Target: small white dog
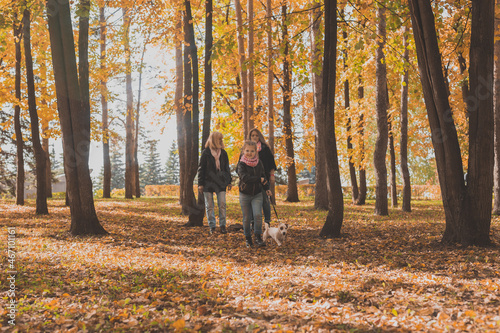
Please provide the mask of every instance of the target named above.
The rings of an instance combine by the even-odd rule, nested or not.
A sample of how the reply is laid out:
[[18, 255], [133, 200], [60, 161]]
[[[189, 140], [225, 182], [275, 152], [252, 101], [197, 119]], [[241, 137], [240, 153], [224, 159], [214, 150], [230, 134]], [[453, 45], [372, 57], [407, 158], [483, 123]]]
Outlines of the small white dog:
[[280, 246], [285, 242], [288, 229], [288, 224], [283, 223], [279, 223], [277, 227], [270, 227], [270, 223], [265, 223], [265, 230], [263, 236], [263, 241], [266, 242], [266, 240], [270, 237], [274, 239], [278, 245], [279, 246]]

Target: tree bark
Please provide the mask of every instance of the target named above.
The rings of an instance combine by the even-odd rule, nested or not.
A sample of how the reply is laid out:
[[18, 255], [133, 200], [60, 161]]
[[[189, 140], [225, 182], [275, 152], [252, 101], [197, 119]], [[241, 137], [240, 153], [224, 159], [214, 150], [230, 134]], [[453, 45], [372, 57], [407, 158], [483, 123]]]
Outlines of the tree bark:
[[395, 209], [398, 205], [397, 196], [396, 170], [396, 158], [395, 151], [394, 136], [392, 128], [392, 119], [388, 119], [389, 144], [390, 158], [390, 175], [391, 203], [391, 207]]
[[402, 199], [402, 210], [406, 212], [411, 212], [411, 185], [408, 164], [408, 95], [409, 73], [408, 69], [409, 63], [408, 34], [408, 27], [406, 26], [404, 30], [403, 45], [405, 50], [404, 53], [405, 68], [402, 81], [401, 94], [401, 114], [400, 125], [401, 129], [400, 148], [400, 157], [401, 161], [400, 164], [403, 184]]
[[[497, 39], [500, 32], [500, 17], [495, 16], [495, 34], [494, 53], [495, 57], [494, 66], [494, 161], [494, 191], [493, 214], [500, 215], [500, 40]], [[500, 0], [495, 0], [495, 12], [500, 13]]]
[[250, 130], [249, 126], [248, 91], [248, 73], [245, 67], [245, 51], [243, 35], [242, 6], [241, 5], [240, 0], [235, 0], [235, 6], [237, 26], [237, 39], [238, 45], [239, 61], [241, 81], [242, 110], [243, 129], [245, 138], [247, 137]]
[[14, 21], [13, 29], [15, 46], [15, 91], [16, 103], [14, 107], [14, 125], [16, 137], [16, 164], [17, 168], [16, 185], [16, 205], [24, 205], [24, 188], [25, 182], [24, 159], [24, 143], [22, 135], [20, 114], [21, 92], [21, 71], [22, 53], [21, 48], [22, 26], [21, 22], [18, 22], [16, 14]]
[[249, 131], [255, 127], [254, 123], [255, 111], [255, 90], [254, 57], [254, 17], [253, 0], [247, 0], [248, 31], [248, 115], [247, 119], [248, 121], [248, 127]]
[[[365, 158], [364, 130], [365, 122], [363, 112], [359, 116], [358, 134], [360, 138], [360, 149], [361, 153], [360, 160], [361, 160], [359, 173], [360, 181], [358, 201], [355, 203], [358, 205], [364, 205], [366, 201], [367, 190], [366, 177], [366, 171], [364, 162]], [[358, 88], [358, 99], [360, 100], [364, 98], [364, 88], [362, 84], [360, 79], [360, 85]]]
[[206, 12], [205, 35], [205, 57], [204, 61], [205, 73], [205, 78], [204, 111], [202, 139], [202, 143], [201, 147], [205, 147], [206, 142], [210, 134], [211, 122], [212, 96], [213, 92], [212, 73], [212, 65], [211, 61], [213, 42], [213, 0], [206, 0]]
[[[180, 32], [176, 37], [175, 49], [176, 71], [174, 106], [176, 113], [177, 138], [179, 153], [179, 163], [180, 167], [179, 172], [179, 178], [180, 182], [179, 191], [179, 203], [181, 207], [185, 207], [184, 197], [185, 199], [184, 191], [187, 171], [186, 166], [186, 139], [184, 124], [185, 111], [183, 105], [183, 65], [182, 40]], [[183, 23], [183, 17], [182, 12], [180, 9], [177, 14], [176, 31], [178, 32], [182, 31]], [[183, 209], [183, 213], [185, 214], [188, 212]]]
[[63, 138], [64, 167], [71, 214], [71, 225], [70, 232], [74, 235], [85, 235], [108, 234], [99, 223], [96, 213], [93, 200], [92, 185], [88, 164], [89, 158], [90, 132], [84, 129], [90, 127], [90, 115], [86, 114], [82, 106], [79, 84], [71, 19], [71, 13], [69, 2], [60, 2], [56, 0], [48, 0], [46, 3], [47, 9], [50, 40], [59, 116]]
[[[266, 6], [267, 24], [267, 60], [268, 64], [267, 69], [267, 79], [268, 113], [268, 127], [269, 135], [268, 140], [269, 148], [274, 156], [275, 137], [274, 139], [274, 100], [273, 79], [274, 75], [273, 70], [273, 48], [272, 25], [272, 0], [267, 0]], [[271, 178], [270, 185], [270, 189], [272, 192], [272, 202], [275, 203], [275, 180]]]
[[99, 8], [100, 16], [100, 67], [102, 74], [100, 83], [100, 87], [102, 114], [103, 157], [103, 198], [111, 198], [111, 171], [110, 148], [109, 141], [110, 137], [108, 119], [108, 98], [107, 75], [103, 74], [107, 71], [106, 62], [107, 55], [106, 50], [107, 25], [105, 15], [105, 6]]
[[287, 20], [287, 6], [282, 4], [282, 28], [284, 48], [283, 61], [283, 80], [284, 84], [283, 99], [283, 131], [285, 138], [287, 158], [287, 170], [288, 180], [286, 201], [291, 202], [299, 202], [294, 154], [291, 106], [291, 97], [292, 93], [291, 88], [291, 78], [292, 74], [289, 53], [289, 48]]
[[320, 140], [318, 128], [323, 125], [320, 120], [325, 116], [321, 113], [325, 111], [321, 107], [322, 85], [322, 62], [320, 46], [322, 42], [322, 38], [320, 29], [322, 12], [320, 2], [316, 0], [311, 1], [312, 11], [310, 12], [311, 26], [311, 58], [313, 98], [314, 108], [315, 134], [315, 209], [322, 210], [328, 210], [329, 201], [328, 196], [326, 168], [325, 154], [324, 153], [326, 149], [322, 146], [322, 140]]
[[28, 99], [29, 110], [31, 125], [32, 140], [36, 164], [36, 214], [48, 214], [46, 183], [46, 156], [40, 141], [39, 122], [37, 111], [35, 86], [33, 68], [33, 61], [31, 51], [31, 41], [30, 37], [31, 21], [31, 12], [26, 8], [23, 15], [23, 36], [25, 55], [26, 75], [27, 79]]
[[325, 1], [325, 29], [323, 67], [323, 77], [321, 107], [323, 116], [320, 120], [321, 126], [318, 127], [320, 140], [323, 140], [323, 147], [329, 147], [325, 151], [326, 164], [328, 177], [329, 205], [329, 211], [324, 225], [319, 235], [327, 238], [340, 237], [340, 233], [343, 220], [343, 213], [344, 209], [336, 142], [334, 117], [335, 105], [334, 101], [336, 81], [336, 59], [337, 37], [337, 0]]
[[[349, 81], [347, 78], [344, 82], [344, 106], [346, 113], [347, 121], [346, 125], [347, 139], [347, 150], [349, 162], [349, 168], [351, 184], [352, 202], [355, 203], [358, 201], [359, 193], [355, 166], [353, 160], [353, 150], [351, 130], [351, 118], [349, 114], [350, 102]], [[344, 70], [347, 70], [347, 49], [343, 50], [344, 60]], [[343, 31], [343, 36], [344, 40], [347, 40], [347, 32]]]
[[376, 89], [377, 93], [376, 98], [377, 120], [377, 137], [375, 145], [374, 158], [374, 163], [376, 186], [376, 191], [375, 214], [383, 216], [388, 215], [387, 182], [386, 156], [388, 141], [387, 106], [387, 72], [384, 51], [386, 35], [386, 29], [385, 8], [381, 5], [378, 9], [377, 15], [378, 21], [378, 25], [377, 34], [379, 39], [377, 43], [378, 47], [376, 51]]
[[129, 36], [129, 32], [131, 21], [128, 8], [122, 8], [123, 15], [124, 37], [125, 66], [126, 86], [126, 122], [125, 126], [126, 131], [125, 156], [125, 198], [129, 199], [133, 199], [133, 194], [135, 193], [134, 166], [134, 126], [135, 122], [134, 115], [133, 99], [132, 80], [132, 73], [131, 54]]
[[467, 183], [464, 182], [462, 162], [456, 128], [452, 116], [442, 70], [442, 64], [438, 46], [433, 13], [430, 1], [418, 1], [410, 0], [409, 4], [421, 78], [435, 153], [446, 221], [446, 228], [442, 239], [443, 243], [459, 243], [465, 245], [490, 245], [489, 233], [491, 218], [493, 171], [493, 96], [492, 92], [494, 11], [494, 4], [492, 0], [482, 1], [472, 0], [472, 19], [470, 57], [470, 90], [468, 110], [470, 116], [469, 135], [469, 159]]

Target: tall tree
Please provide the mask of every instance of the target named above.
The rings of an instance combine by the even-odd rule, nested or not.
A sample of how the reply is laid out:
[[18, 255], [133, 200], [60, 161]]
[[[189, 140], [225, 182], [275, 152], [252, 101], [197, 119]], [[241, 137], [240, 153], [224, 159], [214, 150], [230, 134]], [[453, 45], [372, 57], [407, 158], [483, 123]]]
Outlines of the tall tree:
[[242, 13], [242, 9], [240, 0], [235, 0], [235, 5], [237, 28], [237, 36], [238, 48], [241, 83], [242, 110], [242, 116], [244, 135], [245, 139], [247, 137], [250, 130], [249, 126], [248, 89], [248, 74], [245, 63], [246, 61], [244, 41], [243, 24]]
[[285, 137], [287, 161], [287, 170], [288, 180], [286, 201], [293, 202], [299, 202], [297, 184], [295, 161], [293, 140], [292, 117], [292, 89], [291, 85], [292, 79], [291, 61], [289, 53], [290, 43], [289, 44], [288, 27], [287, 6], [285, 2], [282, 6], [282, 37], [284, 45], [283, 58], [283, 132]]
[[67, 194], [69, 198], [71, 217], [71, 225], [70, 232], [74, 235], [107, 234], [105, 230], [100, 224], [96, 213], [93, 199], [92, 186], [88, 163], [89, 159], [88, 149], [80, 149], [90, 145], [90, 115], [85, 113], [81, 100], [77, 68], [70, 7], [69, 2], [60, 2], [56, 0], [48, 0], [46, 4], [48, 16], [49, 31], [57, 99], [59, 116], [63, 138], [64, 166], [66, 177]]
[[174, 106], [176, 114], [177, 137], [179, 152], [180, 176], [179, 198], [179, 203], [183, 209], [183, 213], [188, 214], [184, 207], [186, 207], [184, 190], [187, 177], [186, 158], [187, 158], [186, 151], [187, 147], [184, 123], [185, 111], [183, 105], [183, 87], [184, 83], [183, 64], [183, 57], [182, 46], [183, 42], [181, 35], [183, 24], [183, 11], [178, 9], [176, 17], [176, 30], [178, 33], [176, 37], [175, 48], [176, 75], [175, 82], [175, 87]]
[[495, 13], [497, 14], [495, 17], [495, 25], [494, 62], [494, 160], [495, 158], [494, 167], [494, 194], [493, 213], [496, 215], [500, 215], [500, 37], [500, 16], [497, 15], [500, 13], [500, 0], [495, 0]]
[[321, 103], [320, 107], [323, 108], [322, 115], [318, 129], [320, 138], [323, 142], [324, 151], [326, 162], [328, 187], [329, 209], [325, 223], [319, 236], [331, 238], [340, 236], [343, 219], [343, 198], [338, 161], [337, 148], [335, 134], [335, 124], [334, 120], [335, 106], [336, 70], [337, 28], [337, 0], [325, 1], [325, 31], [324, 44], [322, 94]]
[[311, 3], [312, 9], [310, 13], [311, 25], [311, 60], [313, 97], [315, 129], [315, 164], [316, 168], [315, 195], [315, 209], [327, 210], [329, 205], [326, 174], [325, 149], [322, 145], [322, 140], [319, 139], [319, 135], [318, 128], [322, 125], [321, 122], [324, 116], [320, 113], [325, 110], [320, 107], [322, 92], [322, 76], [321, 61], [322, 61], [320, 45], [322, 42], [320, 26], [322, 14], [321, 5], [318, 0], [313, 0]]
[[469, 151], [467, 179], [464, 180], [461, 154], [455, 124], [452, 115], [442, 68], [442, 63], [438, 44], [432, 7], [429, 0], [421, 1], [410, 0], [409, 3], [421, 80], [432, 136], [446, 221], [446, 227], [442, 241], [446, 243], [459, 243], [465, 245], [490, 245], [490, 233], [492, 204], [493, 169], [493, 86], [494, 24], [494, 0], [472, 0], [472, 15], [469, 76], [470, 88], [467, 109], [469, 116]]
[[387, 150], [388, 140], [387, 107], [387, 71], [384, 52], [386, 33], [386, 26], [385, 7], [381, 4], [378, 9], [377, 13], [378, 25], [377, 31], [378, 37], [376, 55], [376, 92], [377, 128], [377, 136], [374, 153], [374, 163], [376, 186], [375, 215], [388, 215], [387, 182], [386, 154]]
[[111, 189], [124, 189], [125, 185], [125, 171], [123, 167], [122, 153], [118, 147], [115, 147], [112, 149], [110, 161], [112, 178], [111, 176]]
[[147, 145], [147, 151], [146, 151], [144, 164], [141, 168], [141, 183], [144, 185], [161, 185], [162, 175], [161, 161], [158, 149], [158, 140], [149, 140], [144, 143]]
[[23, 36], [25, 55], [26, 75], [27, 79], [28, 97], [29, 110], [31, 125], [32, 140], [35, 157], [36, 165], [36, 214], [48, 214], [46, 183], [46, 154], [41, 145], [39, 129], [39, 121], [37, 111], [36, 96], [33, 67], [33, 62], [31, 50], [31, 13], [27, 6], [24, 10], [23, 19]]
[[103, 159], [103, 198], [111, 198], [111, 179], [112, 175], [111, 171], [110, 148], [109, 142], [110, 138], [108, 119], [108, 93], [106, 69], [107, 71], [106, 61], [107, 55], [106, 51], [107, 33], [107, 24], [105, 14], [105, 7], [103, 4], [99, 9], [100, 41], [100, 64], [101, 74], [100, 89], [102, 113]]
[[20, 106], [21, 100], [21, 71], [22, 53], [21, 49], [22, 27], [22, 23], [17, 19], [17, 15], [15, 15], [13, 27], [15, 47], [15, 93], [16, 103], [14, 109], [14, 123], [16, 138], [16, 146], [17, 150], [16, 159], [17, 172], [16, 183], [16, 205], [24, 205], [24, 189], [25, 181], [24, 158], [24, 144], [21, 127], [21, 110]]
[[212, 64], [211, 60], [213, 43], [213, 0], [206, 0], [206, 7], [205, 38], [205, 56], [204, 63], [205, 73], [205, 77], [204, 114], [203, 124], [202, 141], [202, 147], [204, 147], [210, 133], [211, 118], [212, 100], [213, 87], [212, 78]]
[[129, 199], [133, 198], [135, 184], [134, 175], [135, 177], [134, 168], [134, 123], [135, 125], [134, 115], [132, 82], [132, 66], [131, 57], [132, 53], [130, 45], [130, 27], [131, 25], [130, 8], [122, 8], [123, 18], [124, 38], [125, 66], [126, 88], [126, 117], [125, 128], [126, 132], [125, 153], [125, 198]]
[[[269, 148], [274, 156], [275, 150], [274, 125], [274, 98], [273, 81], [274, 77], [273, 64], [273, 42], [272, 23], [273, 19], [272, 4], [272, 0], [267, 0], [266, 5], [267, 27], [267, 86], [268, 108], [268, 140]], [[272, 201], [275, 202], [275, 180], [273, 177], [270, 182], [270, 189], [272, 192]]]
[[[255, 82], [254, 59], [254, 11], [253, 0], [247, 0], [247, 8], [248, 30], [248, 83], [248, 117], [247, 115], [248, 129], [250, 130], [254, 127], [255, 97]], [[245, 138], [248, 136], [245, 134]]]
[[[365, 155], [364, 131], [365, 123], [365, 117], [362, 112], [359, 116], [358, 134], [360, 138], [360, 150], [361, 154], [360, 159], [360, 165], [359, 176], [360, 180], [359, 193], [358, 199], [356, 203], [358, 205], [364, 205], [366, 200], [367, 191], [366, 172], [366, 168], [364, 163]], [[361, 100], [364, 98], [364, 87], [360, 78], [360, 84], [358, 88], [358, 99]]]
[[396, 171], [396, 163], [395, 146], [393, 129], [392, 124], [392, 117], [388, 119], [388, 125], [389, 143], [390, 165], [390, 184], [391, 204], [391, 208], [395, 208], [398, 206], [397, 195]]
[[408, 95], [409, 73], [408, 66], [409, 68], [409, 58], [408, 37], [409, 29], [405, 25], [403, 38], [404, 56], [404, 71], [401, 88], [401, 112], [400, 125], [401, 129], [400, 146], [400, 164], [403, 184], [402, 199], [402, 210], [406, 212], [411, 212], [411, 187], [409, 170], [408, 165]]
[[177, 185], [179, 184], [179, 155], [178, 148], [175, 141], [171, 144], [168, 155], [166, 166], [166, 174], [165, 178], [166, 180], [166, 184]]

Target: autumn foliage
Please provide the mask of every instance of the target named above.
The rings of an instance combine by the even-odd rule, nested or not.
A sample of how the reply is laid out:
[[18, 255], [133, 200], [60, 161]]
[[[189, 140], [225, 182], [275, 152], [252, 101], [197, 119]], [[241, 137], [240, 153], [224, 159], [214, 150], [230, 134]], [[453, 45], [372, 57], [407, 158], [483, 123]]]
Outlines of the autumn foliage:
[[[316, 237], [327, 213], [315, 211], [310, 200], [292, 204], [279, 200], [277, 208], [281, 219], [291, 225], [287, 241], [281, 248], [269, 240], [266, 248], [247, 250], [242, 232], [208, 235], [208, 228], [180, 228], [185, 221], [174, 198], [145, 198], [132, 201], [120, 199], [105, 199], [95, 202], [99, 218], [110, 235], [86, 238], [73, 237], [68, 234], [69, 212], [62, 200], [49, 200], [50, 216], [36, 216], [33, 199], [21, 208], [10, 201], [0, 202], [2, 237], [7, 240], [6, 227], [16, 228], [16, 296], [18, 303], [15, 328], [19, 331], [109, 332], [132, 331], [169, 332], [194, 331], [263, 332], [392, 331], [405, 332], [454, 331], [461, 332], [493, 332], [500, 330], [499, 295], [500, 258], [497, 248], [449, 248], [439, 243], [444, 225], [444, 215], [440, 205], [430, 202], [415, 202], [412, 214], [391, 210], [391, 218], [372, 216], [373, 201], [364, 208], [347, 203], [342, 238], [333, 241]], [[241, 222], [240, 209], [235, 197], [228, 197], [228, 225]], [[1, 330], [13, 331], [7, 321], [6, 279], [2, 277]], [[500, 221], [496, 217], [492, 224], [492, 240], [499, 243]], [[2, 252], [6, 251], [6, 242], [1, 241]]]

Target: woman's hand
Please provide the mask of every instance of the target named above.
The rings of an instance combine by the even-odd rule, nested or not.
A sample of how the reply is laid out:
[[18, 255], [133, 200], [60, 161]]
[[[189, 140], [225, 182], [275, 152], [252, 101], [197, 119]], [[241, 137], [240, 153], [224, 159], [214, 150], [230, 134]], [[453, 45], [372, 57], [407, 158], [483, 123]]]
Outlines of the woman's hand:
[[266, 193], [270, 198], [272, 195], [272, 194], [271, 190], [267, 190]]
[[203, 192], [204, 186], [198, 186], [198, 190], [199, 192]]

